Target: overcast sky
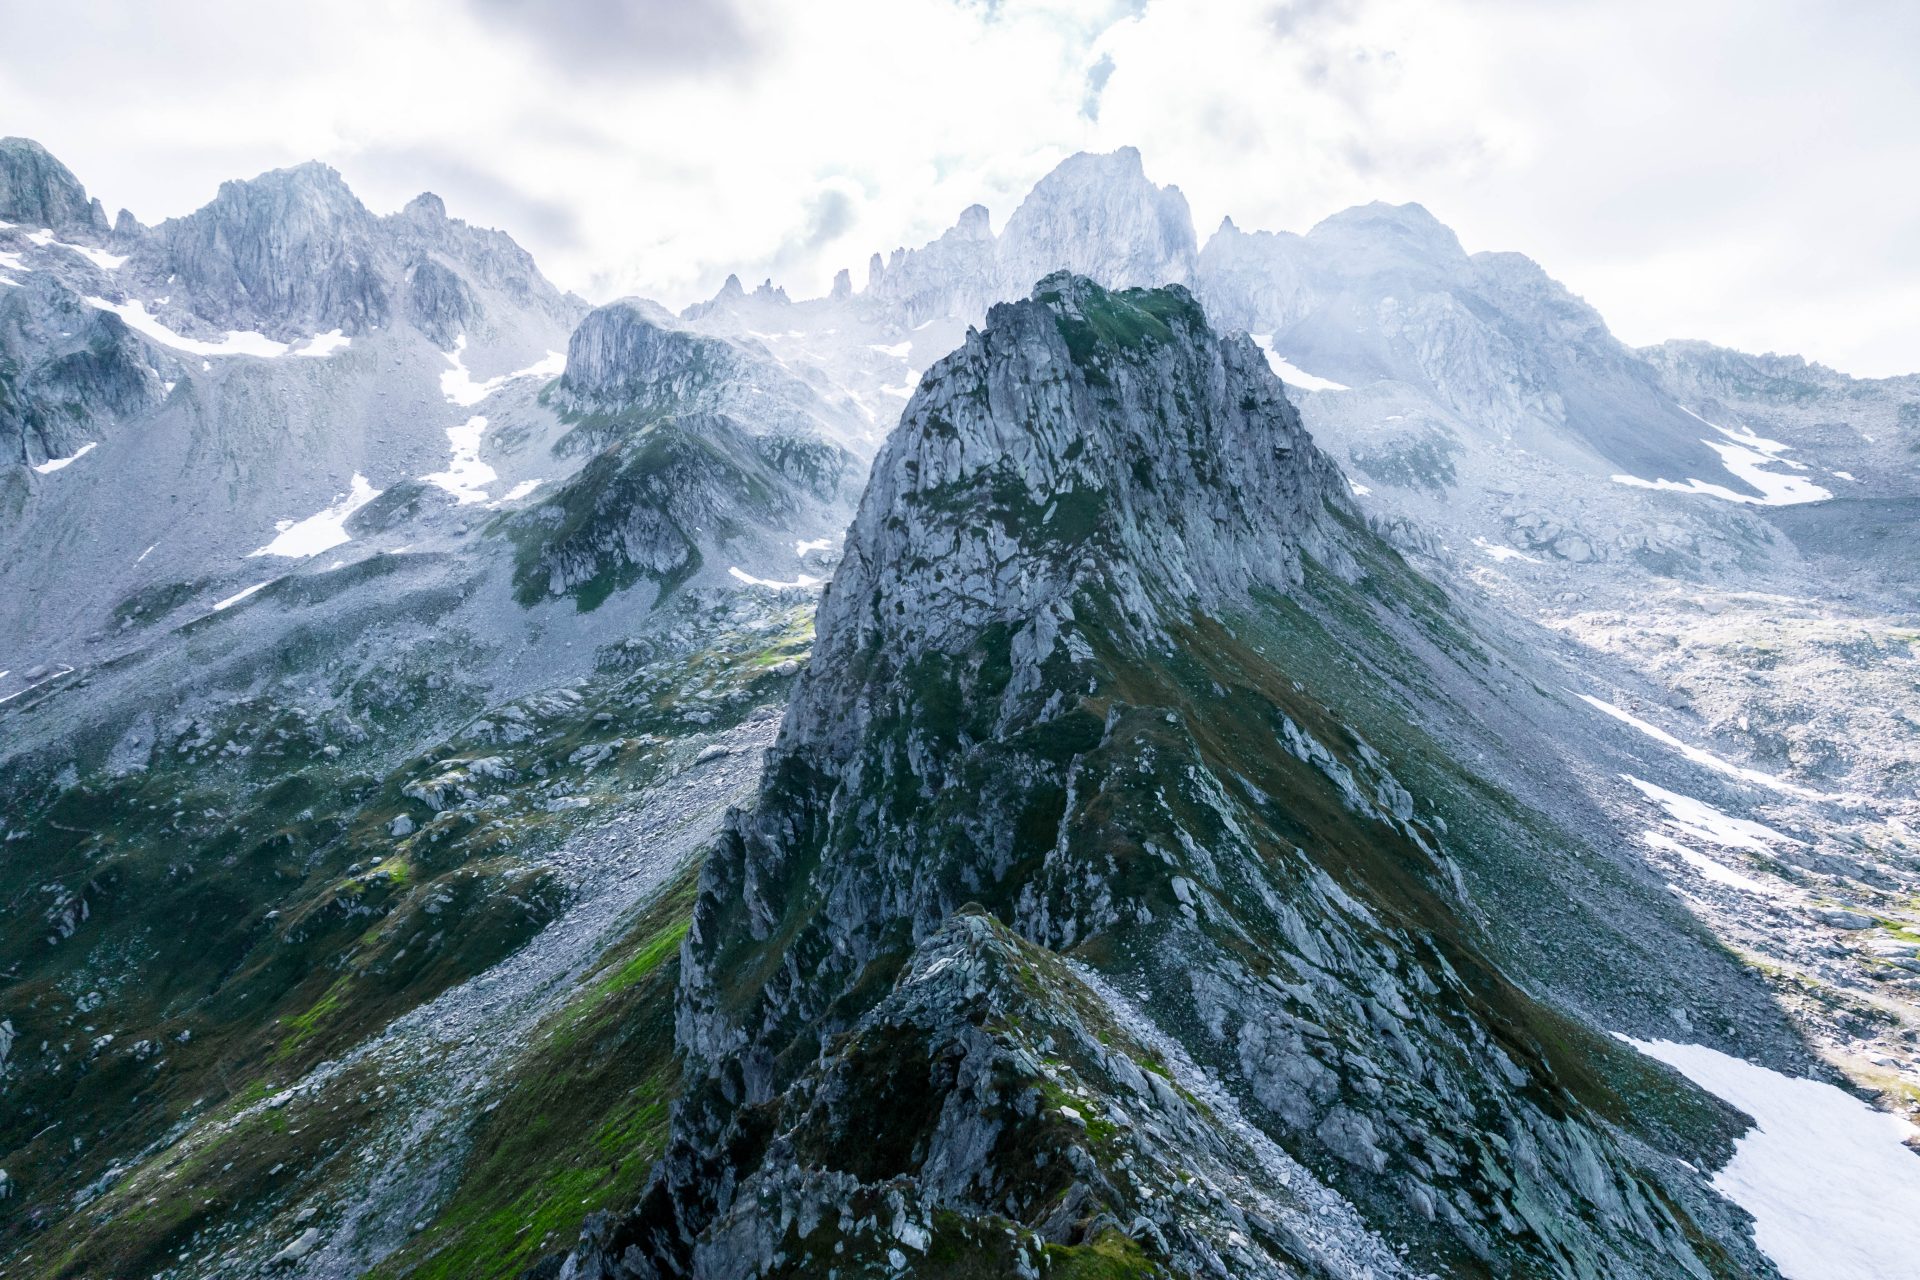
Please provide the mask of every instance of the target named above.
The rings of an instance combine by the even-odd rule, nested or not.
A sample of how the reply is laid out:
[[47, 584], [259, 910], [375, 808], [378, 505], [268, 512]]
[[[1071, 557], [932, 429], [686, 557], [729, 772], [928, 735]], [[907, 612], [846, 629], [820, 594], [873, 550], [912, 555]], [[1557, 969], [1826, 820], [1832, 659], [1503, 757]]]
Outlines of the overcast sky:
[[1423, 202], [1470, 248], [1523, 251], [1596, 305], [1627, 342], [1698, 336], [1746, 349], [1798, 352], [1862, 376], [1920, 371], [1920, 6], [1905, 0], [1791, 4], [1781, 0], [826, 0], [341, 0], [299, 5], [248, 0], [0, 1], [0, 130], [42, 140], [106, 203], [150, 222], [203, 204], [221, 180], [316, 157], [334, 164], [372, 207], [386, 212], [424, 188], [441, 193], [455, 215], [511, 231], [556, 281], [596, 300], [638, 291], [676, 306], [711, 292], [728, 271], [782, 282], [795, 297], [821, 292], [841, 265], [862, 281], [868, 254], [938, 235], [967, 203], [987, 203], [996, 228], [1034, 180], [1072, 151], [1138, 145], [1152, 178], [1184, 189], [1203, 239], [1226, 213], [1244, 227], [1303, 230], [1334, 210], [1371, 199]]

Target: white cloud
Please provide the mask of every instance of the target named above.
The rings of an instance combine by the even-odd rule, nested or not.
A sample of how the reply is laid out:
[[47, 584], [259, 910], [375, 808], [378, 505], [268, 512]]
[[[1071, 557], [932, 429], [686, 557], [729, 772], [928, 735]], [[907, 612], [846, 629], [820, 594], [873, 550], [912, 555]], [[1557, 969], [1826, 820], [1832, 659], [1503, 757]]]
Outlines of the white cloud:
[[[730, 269], [751, 283], [772, 272], [797, 296], [823, 290], [835, 269], [939, 233], [967, 203], [988, 203], [998, 226], [1030, 183], [1072, 150], [1138, 144], [1155, 179], [1182, 185], [1205, 235], [1224, 212], [1244, 226], [1301, 229], [1342, 206], [1375, 198], [1420, 201], [1456, 228], [1467, 247], [1525, 251], [1599, 307], [1629, 342], [1695, 335], [1751, 349], [1795, 350], [1856, 373], [1896, 373], [1920, 364], [1920, 139], [1908, 125], [1920, 104], [1909, 62], [1920, 18], [1912, 6], [1589, 0], [1546, 6], [1511, 0], [1214, 0], [997, 0], [733, 0], [658, 29], [679, 54], [663, 59], [628, 18], [575, 76], [565, 70], [604, 5], [569, 0], [566, 28], [535, 41], [521, 6], [500, 0], [424, 0], [396, 8], [362, 0], [295, 8], [206, 0], [171, 13], [142, 0], [55, 7], [0, 0], [0, 30], [38, 54], [0, 71], [0, 119], [50, 146], [107, 202], [151, 220], [202, 204], [220, 180], [314, 157], [334, 163], [375, 208], [394, 208], [424, 186], [440, 191], [455, 214], [512, 231], [557, 281], [596, 298], [641, 291], [676, 305], [711, 291]], [[671, 5], [631, 10], [660, 23]]]

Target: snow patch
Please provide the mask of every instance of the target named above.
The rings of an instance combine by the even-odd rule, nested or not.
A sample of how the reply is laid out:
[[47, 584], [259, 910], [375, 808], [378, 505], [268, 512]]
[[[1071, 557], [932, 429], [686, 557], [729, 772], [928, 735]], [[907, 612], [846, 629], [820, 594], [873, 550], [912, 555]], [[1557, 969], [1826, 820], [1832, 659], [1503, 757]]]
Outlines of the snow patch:
[[1804, 471], [1806, 465], [1780, 456], [1791, 446], [1759, 436], [1748, 429], [1734, 429], [1715, 424], [1682, 406], [1682, 410], [1719, 433], [1725, 440], [1704, 439], [1700, 442], [1719, 454], [1727, 471], [1757, 491], [1759, 496], [1739, 493], [1713, 483], [1691, 478], [1683, 483], [1664, 479], [1650, 480], [1617, 474], [1610, 477], [1613, 482], [1633, 487], [1703, 495], [1737, 503], [1768, 506], [1796, 505], [1831, 499], [1832, 492], [1804, 479], [1765, 469], [1778, 464]]
[[73, 454], [63, 458], [50, 459], [42, 463], [33, 465], [32, 470], [40, 474], [50, 474], [65, 468], [97, 447], [97, 442], [86, 442]]
[[812, 540], [795, 542], [795, 552], [797, 557], [803, 557], [811, 551], [828, 549], [834, 545], [834, 540], [830, 538], [823, 538]]
[[144, 560], [158, 546], [157, 542], [145, 549], [135, 561], [136, 565]]
[[215, 603], [212, 608], [214, 612], [223, 611], [279, 580], [275, 578], [253, 585], [233, 595]]
[[287, 353], [288, 345], [256, 332], [232, 330], [218, 343], [191, 338], [173, 331], [147, 312], [145, 303], [138, 299], [119, 305], [97, 297], [88, 297], [84, 300], [95, 308], [116, 314], [131, 328], [156, 341], [179, 350], [204, 356], [225, 356], [240, 355], [271, 358]]
[[327, 357], [349, 346], [351, 339], [343, 334], [342, 330], [337, 328], [327, 333], [316, 335], [305, 344], [292, 352], [295, 356], [322, 358]]
[[913, 345], [910, 340], [891, 345], [877, 344], [869, 344], [868, 349], [882, 354], [894, 359], [904, 360], [908, 358]]
[[1509, 546], [1493, 543], [1482, 537], [1475, 536], [1472, 543], [1495, 561], [1503, 561], [1516, 559], [1534, 564], [1543, 563], [1537, 559]]
[[29, 272], [33, 269], [26, 266], [20, 256], [16, 253], [0, 251], [0, 268], [23, 272]]
[[129, 258], [125, 255], [115, 255], [102, 250], [60, 241], [55, 236], [51, 229], [44, 229], [27, 235], [27, 239], [37, 245], [44, 247], [55, 247], [65, 249], [84, 257], [103, 270], [114, 270], [123, 265]]
[[1666, 812], [1666, 825], [1682, 834], [1722, 847], [1743, 849], [1757, 853], [1767, 853], [1774, 844], [1799, 842], [1761, 823], [1733, 817], [1702, 801], [1671, 791], [1624, 773], [1623, 778]]
[[1372, 491], [1370, 487], [1355, 481], [1349, 478], [1348, 483], [1350, 490], [1353, 495], [1362, 497], [1371, 496]]
[[1691, 761], [1716, 772], [1784, 794], [1810, 799], [1838, 799], [1836, 797], [1801, 787], [1764, 772], [1736, 765], [1701, 749], [1693, 747], [1655, 726], [1634, 716], [1620, 708], [1591, 695], [1577, 694], [1580, 699], [1592, 707], [1636, 729], [1647, 736], [1678, 752]]
[[736, 566], [729, 566], [729, 572], [732, 577], [745, 584], [779, 589], [808, 588], [820, 585], [822, 580], [808, 575], [799, 575], [795, 581], [783, 582], [756, 577], [747, 573]]
[[1642, 832], [1641, 838], [1649, 847], [1675, 855], [1702, 876], [1710, 881], [1762, 896], [1773, 897], [1782, 896], [1779, 890], [1734, 871], [1657, 830]]
[[1273, 350], [1271, 334], [1251, 335], [1254, 342], [1262, 350], [1273, 373], [1289, 385], [1308, 391], [1348, 391], [1351, 387], [1309, 373], [1299, 368]]
[[1680, 1072], [1695, 1084], [1753, 1117], [1756, 1126], [1736, 1142], [1733, 1158], [1713, 1177], [1712, 1187], [1754, 1216], [1754, 1241], [1788, 1280], [1882, 1280], [1911, 1272], [1920, 1247], [1920, 1157], [1903, 1144], [1920, 1137], [1920, 1128], [1873, 1108], [1829, 1084], [1786, 1076], [1705, 1046], [1622, 1038], [1633, 1047]]
[[249, 557], [272, 556], [291, 558], [305, 558], [351, 541], [343, 525], [351, 515], [383, 492], [372, 488], [367, 478], [357, 472], [352, 475], [349, 491], [319, 513], [299, 521], [282, 521], [277, 524], [278, 536], [267, 544], [249, 553]]
[[485, 501], [488, 496], [482, 487], [497, 480], [497, 472], [479, 458], [481, 441], [489, 422], [485, 416], [475, 415], [459, 426], [445, 428], [453, 455], [448, 470], [419, 477], [425, 482], [430, 483], [453, 495], [461, 505]]
[[542, 478], [533, 478], [518, 483], [511, 488], [503, 497], [491, 505], [497, 506], [517, 501], [531, 493], [544, 482]]
[[545, 358], [528, 367], [483, 381], [476, 381], [465, 365], [463, 353], [467, 345], [466, 335], [455, 336], [454, 351], [444, 354], [451, 368], [441, 374], [440, 383], [443, 394], [450, 403], [464, 407], [475, 405], [513, 381], [530, 377], [553, 378], [565, 372], [566, 357], [562, 352], [549, 351]]

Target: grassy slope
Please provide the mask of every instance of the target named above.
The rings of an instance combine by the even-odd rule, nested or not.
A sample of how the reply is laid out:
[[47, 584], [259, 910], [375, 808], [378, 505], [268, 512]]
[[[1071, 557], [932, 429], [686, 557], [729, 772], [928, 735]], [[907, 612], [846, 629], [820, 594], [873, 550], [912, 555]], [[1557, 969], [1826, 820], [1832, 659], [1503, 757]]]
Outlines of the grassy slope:
[[[518, 742], [457, 734], [376, 777], [355, 753], [323, 753], [289, 712], [264, 699], [236, 704], [181, 751], [169, 738], [146, 773], [96, 777], [25, 800], [6, 815], [15, 837], [0, 848], [10, 875], [9, 912], [34, 926], [0, 934], [0, 1009], [19, 1037], [6, 1074], [0, 1137], [15, 1194], [0, 1213], [0, 1257], [13, 1275], [147, 1274], [176, 1254], [283, 1202], [298, 1181], [324, 1175], [383, 1108], [379, 1080], [337, 1080], [320, 1099], [260, 1112], [256, 1105], [439, 992], [483, 970], [525, 942], [561, 907], [559, 888], [532, 856], [655, 779], [678, 738], [725, 728], [758, 704], [783, 698], [787, 678], [771, 669], [811, 645], [810, 609], [800, 608], [741, 631], [716, 630], [697, 651], [638, 649], [568, 696], [523, 700], [531, 735]], [[406, 791], [451, 776], [481, 794], [437, 814]], [[40, 919], [52, 899], [86, 902], [68, 938]], [[512, 777], [472, 777], [464, 766], [482, 756], [502, 760]], [[543, 802], [555, 794], [586, 799], [589, 808], [549, 810]], [[618, 1142], [636, 1141], [656, 1121], [637, 1118]], [[388, 829], [403, 814], [417, 829], [402, 837]], [[570, 1069], [596, 1080], [598, 1067], [585, 1060]], [[584, 1060], [602, 1049], [601, 1035], [584, 1042]], [[607, 1193], [642, 1174], [637, 1161]]]

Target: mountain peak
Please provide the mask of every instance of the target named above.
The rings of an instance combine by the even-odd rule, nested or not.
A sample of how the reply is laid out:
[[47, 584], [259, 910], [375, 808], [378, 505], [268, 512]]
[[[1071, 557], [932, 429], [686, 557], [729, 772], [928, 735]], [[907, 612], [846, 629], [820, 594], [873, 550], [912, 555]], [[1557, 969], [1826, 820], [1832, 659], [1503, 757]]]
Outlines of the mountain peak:
[[1061, 162], [1037, 184], [1011, 215], [999, 242], [1003, 285], [1015, 297], [1030, 281], [1064, 268], [1119, 289], [1188, 282], [1193, 278], [1198, 251], [1188, 203], [1177, 187], [1156, 185], [1146, 176], [1139, 151], [1129, 146], [1109, 153], [1078, 153]]
[[948, 234], [957, 238], [983, 240], [991, 240], [993, 236], [990, 224], [990, 214], [986, 206], [975, 202], [962, 211], [955, 225]]
[[218, 325], [292, 335], [339, 328], [352, 335], [386, 323], [392, 306], [373, 263], [375, 220], [337, 171], [322, 162], [312, 161], [266, 172], [251, 179], [225, 181], [212, 201], [187, 216], [169, 220], [156, 229], [166, 272], [179, 276], [197, 314]]
[[1361, 249], [1372, 254], [1437, 263], [1458, 263], [1467, 257], [1454, 232], [1418, 203], [1394, 204], [1376, 201], [1337, 212], [1312, 227], [1307, 237], [1322, 243]]
[[422, 192], [411, 200], [402, 210], [402, 215], [418, 221], [429, 223], [440, 223], [449, 220], [445, 204], [442, 198], [433, 192]]
[[[1628, 1051], [1535, 1003], [1491, 966], [1439, 825], [1316, 683], [1336, 664], [1386, 693], [1389, 679], [1331, 654], [1397, 655], [1406, 618], [1449, 606], [1368, 534], [1250, 338], [1218, 336], [1187, 289], [1109, 290], [1082, 275], [1049, 273], [1027, 299], [995, 305], [961, 347], [929, 369], [874, 466], [755, 806], [736, 811], [708, 856], [685, 950], [676, 1027], [688, 1081], [653, 1185], [632, 1217], [595, 1235], [565, 1274], [642, 1276], [882, 1273], [906, 1222], [934, 1224], [953, 1274], [1037, 1274], [995, 1253], [1010, 1236], [1067, 1259], [1104, 1223], [1130, 1224], [1142, 1274], [1413, 1275], [1354, 1209], [1379, 1214], [1448, 1274], [1501, 1255], [1540, 1275], [1568, 1256], [1593, 1257], [1592, 1275], [1707, 1274], [1686, 1212], [1606, 1217], [1664, 1168], [1574, 1095], [1526, 1027], [1555, 1027], [1558, 1061], [1586, 1065]], [[1216, 1129], [1183, 1083], [1184, 1062], [1203, 1061], [1250, 1116]], [[1398, 1064], [1347, 1090], [1340, 1072], [1358, 1059]], [[1270, 1158], [1236, 1152], [1226, 1132], [1272, 1135]]]
[[109, 227], [102, 207], [89, 199], [84, 188], [72, 172], [36, 141], [20, 137], [0, 138], [0, 220], [36, 228], [46, 227], [60, 232], [78, 228], [103, 234]]

